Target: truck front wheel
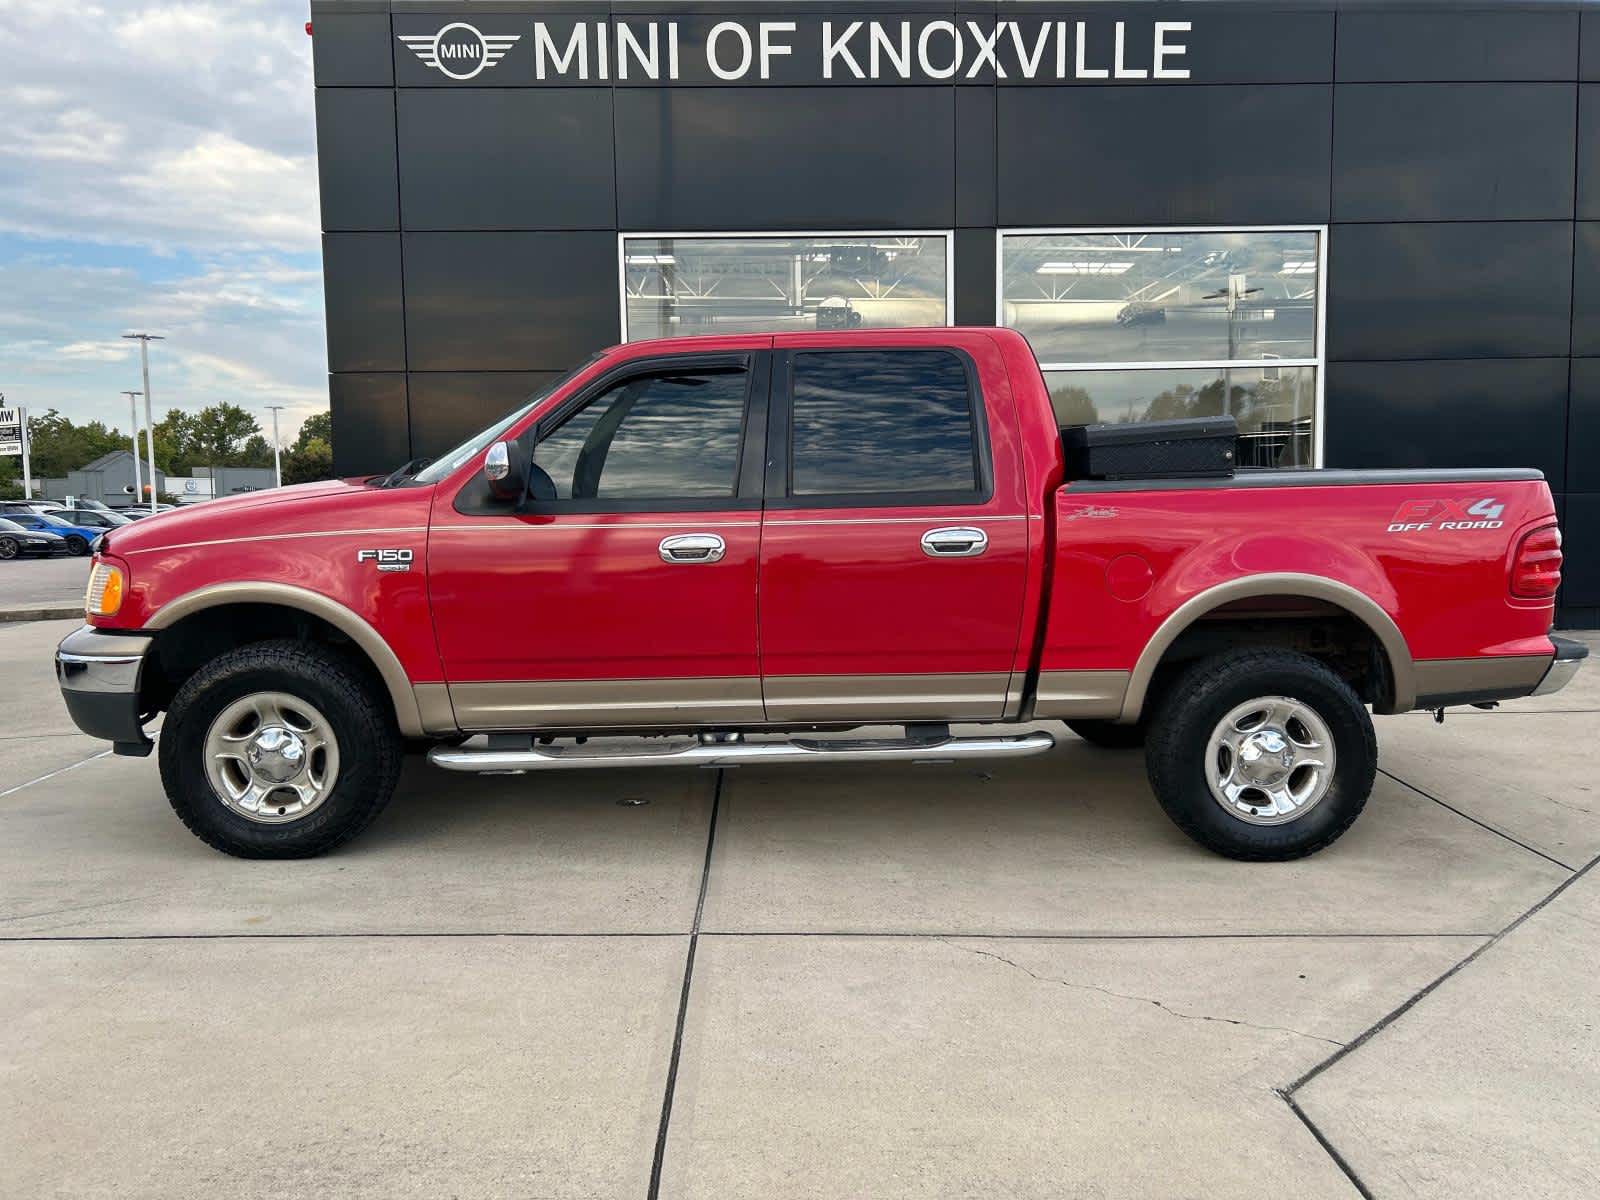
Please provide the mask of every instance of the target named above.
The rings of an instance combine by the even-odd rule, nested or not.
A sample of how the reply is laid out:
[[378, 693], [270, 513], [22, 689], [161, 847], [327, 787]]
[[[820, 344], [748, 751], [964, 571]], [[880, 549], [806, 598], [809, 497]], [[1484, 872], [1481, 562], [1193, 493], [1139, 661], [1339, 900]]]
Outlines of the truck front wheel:
[[247, 645], [220, 656], [185, 682], [172, 702], [160, 736], [160, 767], [164, 787], [174, 810], [195, 835], [218, 850], [244, 858], [300, 858], [321, 854], [352, 838], [376, 817], [394, 791], [404, 746], [387, 703], [357, 665], [335, 653], [303, 642], [284, 640]]
[[1212, 657], [1195, 663], [1176, 677], [1157, 705], [1149, 726], [1145, 755], [1151, 785], [1165, 812], [1197, 843], [1233, 859], [1279, 861], [1306, 856], [1332, 843], [1356, 820], [1371, 793], [1376, 773], [1376, 744], [1370, 716], [1353, 688], [1321, 662], [1302, 654], [1276, 649]]

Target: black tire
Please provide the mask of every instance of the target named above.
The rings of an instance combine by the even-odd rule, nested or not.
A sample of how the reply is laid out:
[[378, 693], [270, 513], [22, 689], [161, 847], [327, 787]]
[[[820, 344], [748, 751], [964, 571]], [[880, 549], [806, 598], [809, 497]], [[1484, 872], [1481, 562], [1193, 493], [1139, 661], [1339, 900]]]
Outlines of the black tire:
[[15, 539], [10, 537], [0, 537], [0, 560], [10, 560], [17, 557], [20, 549], [19, 545]]
[[[1309, 855], [1335, 842], [1361, 813], [1375, 782], [1377, 751], [1371, 717], [1352, 688], [1325, 665], [1309, 656], [1285, 650], [1263, 650], [1211, 657], [1197, 662], [1178, 675], [1160, 698], [1150, 719], [1145, 759], [1151, 785], [1164, 810], [1183, 831], [1202, 846], [1227, 857], [1251, 861], [1285, 861]], [[1306, 706], [1327, 728], [1335, 754], [1327, 791], [1304, 812], [1280, 824], [1257, 824], [1238, 816], [1213, 795], [1208, 779], [1208, 752], [1213, 732], [1235, 708], [1261, 697], [1288, 697]]]
[[1105, 719], [1069, 719], [1064, 722], [1072, 732], [1082, 739], [1099, 748], [1110, 750], [1122, 750], [1137, 749], [1146, 743], [1146, 727], [1144, 723], [1120, 724]]
[[66, 545], [69, 552], [75, 556], [83, 556], [88, 554], [90, 549], [89, 542], [79, 534], [71, 534], [66, 536]]
[[[323, 854], [356, 836], [379, 814], [394, 790], [402, 763], [403, 742], [382, 687], [360, 665], [328, 649], [291, 639], [247, 645], [211, 661], [181, 686], [169, 709], [158, 741], [162, 782], [174, 811], [197, 837], [218, 850], [242, 858], [303, 858]], [[259, 692], [285, 693], [315, 706], [331, 725], [340, 753], [338, 773], [326, 798], [302, 817], [278, 824], [260, 824], [231, 809], [214, 788], [206, 771], [205, 742], [212, 723], [230, 703]]]

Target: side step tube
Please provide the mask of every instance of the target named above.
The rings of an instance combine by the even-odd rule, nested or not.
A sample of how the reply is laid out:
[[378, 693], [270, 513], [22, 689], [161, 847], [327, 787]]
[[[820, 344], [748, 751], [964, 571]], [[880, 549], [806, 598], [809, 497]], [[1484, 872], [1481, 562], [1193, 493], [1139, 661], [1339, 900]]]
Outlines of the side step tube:
[[882, 762], [947, 763], [962, 759], [1016, 758], [1047, 752], [1056, 744], [1049, 733], [1033, 732], [1019, 735], [926, 739], [794, 740], [765, 742], [675, 743], [653, 748], [592, 748], [585, 746], [555, 746], [510, 750], [435, 747], [429, 754], [430, 763], [451, 771], [507, 773], [541, 770], [688, 766], [729, 767], [747, 765], [835, 762]]

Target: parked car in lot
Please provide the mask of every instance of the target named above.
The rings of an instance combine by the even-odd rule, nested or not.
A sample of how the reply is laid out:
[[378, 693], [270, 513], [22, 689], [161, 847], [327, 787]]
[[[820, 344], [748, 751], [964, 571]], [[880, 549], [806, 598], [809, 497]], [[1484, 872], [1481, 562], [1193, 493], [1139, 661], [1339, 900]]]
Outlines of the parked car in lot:
[[55, 533], [27, 528], [10, 518], [0, 516], [0, 560], [10, 560], [20, 557], [34, 557], [70, 553], [65, 538]]
[[31, 514], [62, 511], [66, 506], [58, 502], [38, 499], [18, 501], [0, 501], [0, 515], [8, 516], [16, 513]]
[[52, 515], [80, 526], [96, 529], [100, 532], [133, 524], [129, 517], [107, 510], [88, 508], [71, 508]]
[[11, 513], [7, 518], [26, 529], [56, 534], [64, 539], [68, 550], [75, 555], [85, 555], [89, 553], [92, 545], [106, 530], [103, 526], [82, 524], [68, 519], [64, 513]]
[[[1064, 721], [1092, 743], [1143, 747], [1154, 794], [1176, 823], [1204, 847], [1241, 859], [1288, 860], [1331, 844], [1360, 814], [1375, 780], [1372, 716], [1554, 692], [1572, 677], [1586, 648], [1549, 634], [1562, 557], [1551, 492], [1537, 470], [1234, 471], [1231, 420], [1058, 430], [1041, 370], [1020, 333], [989, 328], [750, 335], [634, 343], [609, 349], [429, 467], [222, 500], [106, 534], [87, 589], [88, 624], [60, 644], [57, 676], [76, 724], [128, 755], [151, 750], [143, 725], [164, 710], [159, 769], [173, 808], [201, 839], [233, 855], [283, 858], [321, 853], [357, 834], [388, 801], [408, 742], [448, 771], [519, 773], [606, 767], [959, 761], [1030, 756], [1052, 748], [1053, 733], [1017, 724]], [[849, 737], [862, 725], [903, 725], [899, 738]], [[975, 736], [952, 735], [952, 722], [988, 724]]]
[[123, 515], [133, 520], [137, 520], [167, 512], [175, 511], [177, 506], [169, 504], [157, 504], [154, 513], [147, 502], [123, 510]]

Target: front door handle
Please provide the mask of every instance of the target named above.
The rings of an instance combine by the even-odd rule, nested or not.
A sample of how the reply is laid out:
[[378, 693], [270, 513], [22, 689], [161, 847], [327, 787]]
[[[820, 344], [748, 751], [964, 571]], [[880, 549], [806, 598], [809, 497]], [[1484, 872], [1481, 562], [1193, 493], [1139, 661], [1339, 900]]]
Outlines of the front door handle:
[[715, 534], [695, 533], [665, 537], [659, 544], [659, 555], [664, 562], [680, 564], [715, 563], [724, 557], [726, 546], [723, 538]]
[[982, 554], [988, 546], [988, 535], [983, 529], [969, 527], [947, 527], [930, 530], [922, 535], [921, 543], [924, 553], [932, 557], [972, 557]]

